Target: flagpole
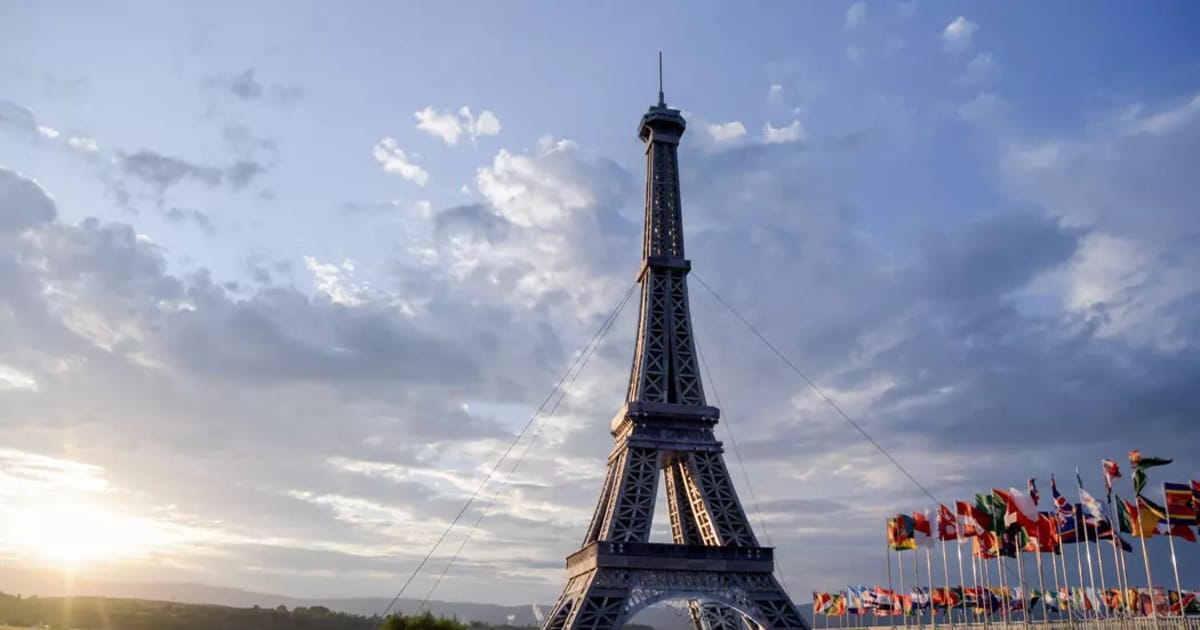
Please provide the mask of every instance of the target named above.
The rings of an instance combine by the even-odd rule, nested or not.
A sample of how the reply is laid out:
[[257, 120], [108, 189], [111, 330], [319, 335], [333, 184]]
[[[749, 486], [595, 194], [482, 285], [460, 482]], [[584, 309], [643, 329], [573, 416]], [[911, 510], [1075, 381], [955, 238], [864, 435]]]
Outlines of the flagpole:
[[[988, 568], [986, 554], [979, 559], [981, 582], [979, 591], [981, 608], [984, 610], [985, 625], [990, 627], [992, 619], [992, 611], [990, 607], [991, 600], [990, 583], [990, 572]], [[986, 593], [986, 599], [983, 597]]]
[[1125, 604], [1126, 613], [1132, 617], [1134, 612], [1128, 599], [1129, 593], [1131, 589], [1127, 569], [1127, 558], [1122, 547], [1118, 556], [1120, 563], [1120, 569], [1124, 586], [1124, 590], [1122, 597]]
[[[1099, 599], [1101, 607], [1106, 617], [1111, 617], [1111, 612], [1104, 602], [1106, 601], [1102, 595], [1107, 592], [1107, 588], [1104, 573], [1104, 566], [1099, 538], [1099, 527], [1097, 527], [1096, 538], [1094, 542], [1097, 549], [1096, 560], [1100, 579], [1101, 591]], [[1111, 530], [1112, 525], [1111, 522], [1109, 525]]]
[[[972, 580], [973, 588], [977, 598], [976, 605], [972, 610], [972, 614], [976, 622], [980, 621], [979, 605], [980, 587], [981, 582], [977, 560], [974, 550], [974, 543], [972, 546], [972, 552], [970, 556], [972, 568]], [[976, 540], [972, 542], [977, 544]]]
[[[947, 619], [952, 629], [954, 628], [953, 613], [954, 606], [950, 600], [951, 596], [947, 554], [946, 541], [939, 530], [939, 537], [941, 541], [944, 576], [944, 594], [946, 602]], [[941, 514], [941, 505], [939, 505], [939, 525]], [[955, 528], [957, 540], [957, 523]], [[931, 595], [931, 610], [932, 608], [932, 593]]]
[[932, 546], [926, 547], [927, 563], [927, 575], [929, 586], [929, 595], [930, 597], [929, 612], [932, 628], [936, 629], [937, 625], [936, 618], [936, 612], [933, 603], [933, 590], [934, 586], [933, 582], [932, 559], [931, 560], [932, 550]]
[[[891, 556], [891, 551], [892, 551], [890, 543], [886, 554], [888, 573], [888, 593], [895, 594], [892, 575]], [[889, 626], [894, 626], [894, 614], [888, 616], [892, 617], [889, 621]], [[894, 604], [894, 600], [889, 603], [889, 609], [891, 608], [891, 604]]]
[[903, 608], [903, 599], [905, 589], [903, 559], [902, 550], [897, 549], [897, 555], [899, 567], [900, 589], [900, 602], [902, 621], [902, 625], [907, 628], [907, 615]]
[[[1140, 493], [1135, 496], [1135, 508], [1137, 515], [1137, 521], [1135, 525], [1136, 533], [1139, 539], [1142, 552], [1148, 588], [1148, 592], [1151, 600], [1151, 618], [1157, 620], [1157, 607], [1154, 602], [1154, 596], [1151, 570], [1145, 540], [1145, 531], [1141, 519], [1142, 515], [1141, 500]], [[1140, 593], [1139, 595], [1139, 606], [1140, 604]]]
[[962, 559], [961, 548], [965, 539], [963, 535], [963, 529], [959, 527], [958, 522], [957, 507], [956, 505], [955, 521], [958, 534], [956, 541], [956, 548], [960, 580], [960, 589], [963, 590], [961, 600], [962, 606], [962, 621], [965, 626], [969, 623], [967, 609], [965, 591], [966, 585]]
[[[1118, 583], [1117, 587], [1120, 591], [1119, 604], [1123, 603], [1127, 593], [1127, 585], [1124, 578], [1122, 566], [1120, 560], [1121, 552], [1118, 540], [1120, 532], [1119, 524], [1120, 520], [1113, 507], [1111, 497], [1111, 486], [1108, 486], [1106, 501], [1111, 519], [1117, 519], [1109, 524], [1113, 533], [1111, 539], [1113, 554], [1113, 559], [1116, 576]], [[1124, 605], [1120, 611], [1121, 617], [1125, 617]]]
[[[1095, 580], [1089, 542], [1091, 537], [1087, 527], [1087, 519], [1080, 512], [1083, 510], [1076, 510], [1076, 515], [1077, 537], [1078, 539], [1078, 531], [1082, 530], [1084, 537], [1084, 550], [1088, 561], [1087, 565], [1088, 569], [1088, 584], [1094, 594], [1095, 590]], [[1083, 490], [1081, 477], [1077, 466], [1075, 470], [1077, 481], [1077, 495], [1082, 505], [1082, 496]], [[1088, 599], [1088, 593], [1087, 588], [1083, 588], [1083, 595], [1084, 611], [1086, 614], [1086, 606]], [[1097, 626], [1100, 615], [1098, 610], [1096, 611]], [[1081, 584], [1083, 578], [1081, 573]]]
[[[1039, 587], [1042, 609], [1044, 623], [1048, 622], [1048, 612], [1046, 600], [1041, 544], [1042, 540], [1038, 539], [1037, 544], [1038, 549], [1036, 558], [1037, 564]], [[1039, 525], [1039, 530], [1041, 529]]]
[[1062, 605], [1061, 602], [1061, 585], [1058, 573], [1057, 555], [1052, 551], [1050, 555], [1052, 560], [1052, 572], [1054, 576], [1055, 588], [1055, 595], [1054, 600], [1056, 603], [1056, 608], [1061, 618]]
[[1006, 577], [1006, 568], [1004, 563], [1003, 544], [1003, 538], [999, 543], [999, 552], [997, 557], [998, 575], [1000, 586], [1001, 618], [1006, 626], [1010, 623], [1009, 606], [1006, 600], [1008, 595], [1008, 589]]
[[[920, 584], [919, 577], [919, 545], [918, 548], [914, 548], [914, 557], [913, 561], [914, 577], [914, 590], [909, 593], [911, 600], [913, 592], [919, 593]], [[915, 599], [913, 602], [913, 609], [917, 623], [918, 628], [923, 628], [924, 624], [920, 609], [918, 608]]]
[[[1183, 616], [1183, 593], [1179, 576], [1175, 550], [1173, 539], [1174, 537], [1172, 529], [1170, 507], [1164, 483], [1162, 484], [1163, 502], [1167, 523], [1167, 535], [1170, 547], [1172, 564], [1178, 595], [1180, 599], [1180, 615]], [[1168, 594], [1167, 598], [1168, 604], [1168, 615], [1169, 613], [1170, 599]], [[1153, 591], [1151, 596], [1153, 599]]]
[[[1014, 548], [1018, 569], [1018, 573], [1019, 589], [1022, 602], [1021, 607], [1024, 627], [1028, 627], [1028, 606], [1025, 597], [1027, 589], [1025, 585], [1025, 580], [1022, 557], [1023, 550], [1014, 544]], [[1015, 599], [1016, 592], [1013, 593]]]

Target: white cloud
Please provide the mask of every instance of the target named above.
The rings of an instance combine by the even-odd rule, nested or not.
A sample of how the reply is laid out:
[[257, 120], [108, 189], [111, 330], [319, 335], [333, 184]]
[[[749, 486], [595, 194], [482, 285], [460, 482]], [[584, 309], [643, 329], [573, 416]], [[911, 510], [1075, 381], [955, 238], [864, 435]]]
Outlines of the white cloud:
[[965, 50], [970, 47], [974, 34], [978, 28], [977, 24], [968, 20], [964, 16], [959, 16], [946, 27], [940, 37], [946, 49], [953, 52], [960, 52]]
[[1148, 133], [1158, 135], [1169, 133], [1176, 130], [1194, 120], [1200, 113], [1200, 94], [1196, 94], [1192, 99], [1182, 106], [1174, 109], [1167, 110], [1151, 116], [1139, 122], [1134, 126], [1137, 130]]
[[799, 120], [795, 120], [787, 126], [777, 128], [768, 123], [764, 124], [763, 133], [763, 138], [764, 142], [769, 144], [776, 143], [785, 143], [805, 140], [805, 132]]
[[467, 106], [462, 106], [456, 114], [436, 111], [432, 106], [428, 106], [414, 114], [418, 122], [417, 128], [440, 138], [448, 145], [455, 145], [463, 135], [473, 140], [481, 136], [495, 136], [501, 131], [501, 123], [497, 116], [489, 110], [485, 110], [475, 118]]
[[776, 83], [769, 86], [767, 97], [769, 102], [777, 102], [782, 97], [783, 89], [783, 85]]
[[39, 125], [37, 127], [37, 131], [44, 136], [51, 139], [56, 139], [60, 136], [60, 132], [57, 130], [47, 126]]
[[742, 122], [735, 120], [730, 122], [710, 124], [706, 126], [706, 130], [715, 142], [724, 142], [734, 140], [746, 134], [746, 129]]
[[0, 363], [0, 391], [6, 390], [26, 390], [35, 391], [39, 388], [36, 378], [29, 373], [7, 365]]
[[428, 172], [412, 162], [407, 154], [397, 146], [395, 139], [391, 138], [384, 138], [375, 147], [373, 153], [376, 160], [380, 162], [385, 172], [396, 173], [405, 179], [413, 182], [420, 186], [424, 186], [429, 178]]
[[319, 262], [315, 257], [306, 255], [304, 258], [305, 266], [312, 276], [315, 288], [335, 303], [352, 306], [364, 304], [365, 299], [369, 299], [368, 286], [354, 284], [353, 277], [355, 267], [352, 260], [346, 259], [339, 265]]
[[995, 61], [992, 53], [979, 53], [968, 63], [961, 79], [964, 83], [975, 84], [981, 84], [992, 80], [998, 71], [998, 65]]
[[95, 153], [99, 151], [99, 147], [97, 142], [94, 138], [86, 137], [76, 137], [74, 136], [67, 139], [68, 145], [75, 149], [85, 153]]
[[[497, 116], [492, 112], [488, 110], [484, 110], [474, 121], [469, 127], [469, 131], [472, 136], [481, 136], [486, 135], [490, 136], [497, 135], [501, 130], [501, 125]], [[470, 110], [465, 106], [460, 110], [460, 114], [470, 120]]]
[[846, 12], [844, 27], [847, 29], [853, 29], [862, 24], [866, 17], [867, 13], [867, 4], [861, 0], [851, 5]]

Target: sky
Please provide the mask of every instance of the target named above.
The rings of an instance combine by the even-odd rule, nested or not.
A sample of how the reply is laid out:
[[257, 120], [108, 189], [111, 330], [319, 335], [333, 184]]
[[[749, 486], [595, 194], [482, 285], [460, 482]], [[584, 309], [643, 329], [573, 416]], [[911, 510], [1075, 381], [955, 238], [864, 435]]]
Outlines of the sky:
[[[630, 286], [638, 269], [645, 166], [636, 123], [657, 97], [656, 52], [664, 51], [666, 100], [689, 121], [680, 154], [687, 253], [694, 264], [691, 305], [710, 396], [720, 407], [734, 481], [793, 595], [885, 580], [884, 518], [934, 505], [695, 281], [704, 279], [944, 502], [1037, 479], [1046, 502], [1052, 473], [1071, 496], [1077, 466], [1088, 489], [1102, 494], [1101, 457], [1123, 462], [1117, 493], [1128, 495], [1128, 450], [1176, 460], [1151, 472], [1151, 483], [1200, 477], [1200, 189], [1194, 165], [1200, 146], [1200, 6], [1190, 2], [1131, 3], [775, 2], [736, 7], [717, 3], [259, 3], [0, 2], [0, 506], [0, 560], [9, 568], [48, 568], [102, 581], [196, 582], [301, 596], [391, 596], [407, 578]], [[543, 428], [507, 485], [490, 482], [463, 522], [486, 516], [436, 592], [436, 598], [516, 604], [553, 601], [565, 578], [562, 559], [578, 546], [603, 479], [611, 416], [621, 405], [635, 325], [631, 303]], [[468, 530], [455, 528], [407, 593], [424, 596]], [[1200, 551], [1180, 542], [1182, 575], [1200, 586]], [[1171, 580], [1164, 541], [1151, 541], [1156, 582]], [[654, 539], [670, 538], [661, 500]]]

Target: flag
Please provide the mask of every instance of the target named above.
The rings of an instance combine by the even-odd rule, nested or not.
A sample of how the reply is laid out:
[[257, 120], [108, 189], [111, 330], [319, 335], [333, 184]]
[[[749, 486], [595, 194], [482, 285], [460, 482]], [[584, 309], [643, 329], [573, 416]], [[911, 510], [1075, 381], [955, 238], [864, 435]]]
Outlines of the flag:
[[912, 517], [899, 513], [896, 517], [888, 519], [887, 523], [888, 527], [888, 540], [890, 549], [899, 551], [909, 549], [916, 549], [916, 542], [914, 538], [914, 523]]
[[1090, 524], [1098, 526], [1104, 524], [1109, 523], [1110, 519], [1105, 506], [1099, 502], [1080, 486], [1079, 493], [1082, 509], [1085, 514], [1085, 520]]
[[988, 526], [989, 530], [998, 535], [1002, 533], [1006, 527], [1004, 522], [1005, 516], [1005, 505], [1003, 501], [998, 499], [993, 493], [980, 493], [975, 495], [976, 501], [976, 505], [988, 518]]
[[832, 594], [828, 593], [813, 591], [813, 614], [821, 614], [828, 615], [830, 609], [832, 604]]
[[884, 616], [897, 614], [900, 610], [900, 601], [899, 596], [892, 591], [876, 585], [875, 588], [864, 593], [864, 601], [865, 607], [872, 609], [877, 615]]
[[[1147, 511], [1155, 520], [1155, 525], [1161, 522], [1166, 522], [1168, 526], [1167, 532], [1159, 532], [1172, 536], [1179, 537], [1190, 542], [1198, 542], [1195, 534], [1188, 525], [1178, 524], [1168, 520], [1168, 512], [1165, 508], [1144, 497], [1138, 496], [1139, 508]], [[1143, 516], [1140, 512], [1139, 519]]]
[[1024, 495], [1012, 487], [1007, 491], [996, 488], [992, 492], [1003, 513], [1003, 527], [996, 533], [1003, 533], [1014, 526], [1018, 526], [1022, 528], [1036, 528], [1036, 510]]
[[913, 588], [910, 594], [913, 610], [925, 610], [929, 608], [931, 604], [931, 596], [928, 588], [919, 586]]
[[1059, 493], [1054, 476], [1051, 476], [1051, 483], [1052, 495], [1056, 508], [1056, 517], [1058, 524], [1058, 535], [1060, 543], [1069, 544], [1078, 542], [1077, 533], [1078, 529], [1075, 506], [1070, 503]]
[[1054, 553], [1061, 554], [1061, 544], [1059, 539], [1057, 521], [1052, 513], [1044, 512], [1040, 512], [1038, 524], [1035, 536], [1037, 543], [1037, 551], [1041, 553]]
[[913, 521], [914, 539], [917, 547], [929, 547], [932, 537], [932, 529], [927, 513], [923, 512], [915, 512], [912, 516]]
[[957, 520], [954, 514], [944, 505], [939, 505], [937, 516], [937, 538], [943, 541], [954, 540], [958, 540], [958, 533]]
[[1135, 494], [1140, 495], [1146, 483], [1146, 474], [1145, 472], [1148, 468], [1170, 464], [1174, 460], [1154, 457], [1145, 457], [1141, 456], [1140, 451], [1136, 449], [1129, 452], [1129, 456], [1132, 472], [1132, 477]]
[[1185, 614], [1200, 614], [1200, 594], [1196, 591], [1192, 591], [1184, 595], [1184, 610]]
[[827, 612], [825, 613], [829, 616], [844, 616], [847, 612], [846, 599], [844, 595], [840, 593], [831, 594], [831, 601]]
[[1036, 484], [1036, 480], [1033, 478], [1029, 478], [1027, 482], [1028, 494], [1029, 498], [1033, 501], [1034, 506], [1036, 507], [1040, 501], [1040, 494], [1037, 489]]
[[1167, 517], [1171, 525], [1196, 525], [1197, 521], [1196, 506], [1193, 501], [1192, 488], [1186, 484], [1168, 482], [1163, 484], [1166, 504], [1165, 508]]
[[1196, 515], [1199, 520], [1200, 518], [1200, 481], [1192, 480], [1191, 482], [1191, 486], [1193, 498], [1193, 504], [1196, 509]]
[[975, 557], [986, 559], [991, 559], [998, 558], [1000, 554], [1000, 543], [999, 539], [995, 533], [990, 531], [985, 531], [972, 539], [972, 552]]
[[1111, 503], [1112, 499], [1112, 488], [1113, 480], [1122, 477], [1118, 463], [1112, 460], [1102, 459], [1101, 463], [1106, 485], [1106, 502]]
[[1169, 606], [1170, 614], [1177, 615], [1185, 614], [1192, 605], [1195, 600], [1195, 593], [1186, 591], [1182, 592], [1172, 590], [1168, 590], [1167, 595]]
[[1157, 516], [1150, 507], [1145, 504], [1143, 497], [1137, 497], [1137, 505], [1121, 499], [1118, 495], [1117, 499], [1123, 506], [1123, 516], [1120, 526], [1123, 532], [1128, 533], [1135, 537], [1146, 538], [1159, 534], [1157, 526], [1159, 521]]
[[[1040, 592], [1041, 598], [1048, 610], [1048, 611], [1058, 613], [1060, 610], [1058, 595], [1056, 591], [1052, 589]], [[1031, 609], [1032, 607], [1032, 600], [1031, 602]]]
[[866, 594], [870, 590], [868, 586], [862, 585], [847, 586], [847, 602], [848, 612], [860, 615], [866, 614], [868, 607], [868, 599]]
[[967, 502], [957, 501], [955, 503], [957, 514], [964, 517], [962, 537], [966, 538], [975, 537], [990, 529], [990, 521], [986, 513], [979, 509], [978, 507]]
[[1018, 586], [1012, 589], [1011, 595], [1008, 602], [1010, 612], [1018, 612], [1025, 609], [1025, 596], [1022, 588]]
[[[1015, 488], [1010, 487], [1008, 499], [1011, 505], [1006, 507], [1006, 509], [1015, 508], [1016, 512], [1015, 518], [1018, 524], [1025, 530], [1036, 529], [1038, 520], [1037, 500], [1025, 495]], [[1035, 494], [1036, 488], [1032, 479], [1029, 480], [1030, 487]]]
[[963, 589], [959, 587], [947, 587], [943, 588], [935, 588], [932, 593], [932, 606], [936, 609], [949, 610], [957, 607], [963, 602]]

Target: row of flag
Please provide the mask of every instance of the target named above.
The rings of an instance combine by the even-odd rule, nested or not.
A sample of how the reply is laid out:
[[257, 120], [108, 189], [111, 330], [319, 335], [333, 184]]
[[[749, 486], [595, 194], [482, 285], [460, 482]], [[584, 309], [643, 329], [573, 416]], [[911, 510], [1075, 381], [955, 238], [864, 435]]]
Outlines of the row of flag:
[[1168, 590], [1162, 587], [1133, 589], [1060, 588], [1047, 590], [995, 587], [974, 587], [914, 588], [909, 594], [901, 594], [881, 586], [849, 586], [842, 592], [813, 592], [813, 613], [828, 616], [865, 615], [885, 616], [898, 615], [914, 616], [925, 610], [938, 615], [965, 608], [978, 615], [990, 615], [1006, 611], [1019, 612], [1045, 608], [1054, 614], [1069, 614], [1072, 610], [1087, 613], [1103, 611], [1136, 615], [1163, 615], [1200, 614], [1200, 592]]
[[1131, 451], [1130, 458], [1133, 471], [1135, 498], [1132, 502], [1116, 496], [1115, 519], [1110, 516], [1108, 506], [1113, 504], [1112, 481], [1122, 475], [1115, 461], [1102, 460], [1107, 492], [1106, 502], [1102, 503], [1086, 491], [1077, 472], [1079, 503], [1071, 503], [1059, 491], [1055, 479], [1051, 477], [1054, 510], [1041, 512], [1038, 507], [1040, 497], [1035, 479], [1028, 479], [1026, 493], [1011, 487], [1007, 490], [995, 488], [989, 493], [976, 494], [973, 502], [955, 501], [953, 510], [940, 504], [932, 521], [928, 513], [899, 514], [887, 520], [888, 546], [895, 551], [915, 549], [935, 540], [965, 542], [970, 538], [976, 558], [1015, 557], [1017, 552], [1061, 553], [1061, 544], [1100, 540], [1114, 540], [1125, 552], [1133, 549], [1116, 531], [1140, 538], [1168, 535], [1192, 542], [1198, 541], [1194, 529], [1200, 521], [1200, 481], [1162, 484], [1163, 504], [1143, 495], [1146, 483], [1145, 468], [1171, 463], [1166, 459], [1141, 457], [1139, 451]]
[[[947, 541], [956, 541], [959, 580], [965, 584], [957, 589], [918, 589], [886, 604], [887, 609], [901, 612], [953, 608], [955, 600], [965, 608], [1006, 614], [1013, 609], [1025, 610], [1031, 600], [1037, 602], [1045, 619], [1051, 611], [1079, 614], [1111, 615], [1120, 610], [1140, 610], [1152, 615], [1193, 612], [1197, 594], [1182, 588], [1175, 553], [1175, 539], [1197, 542], [1196, 528], [1200, 522], [1200, 480], [1149, 487], [1147, 470], [1172, 463], [1171, 459], [1143, 456], [1137, 449], [1129, 452], [1132, 501], [1114, 493], [1114, 481], [1123, 477], [1120, 464], [1110, 459], [1100, 460], [1105, 487], [1103, 502], [1086, 490], [1081, 476], [1076, 469], [1078, 500], [1073, 502], [1061, 493], [1056, 479], [1050, 476], [1051, 501], [1041, 510], [1041, 496], [1036, 479], [1029, 478], [1025, 488], [998, 488], [974, 495], [973, 500], [937, 505], [936, 510], [894, 515], [886, 521], [888, 548], [896, 551], [900, 566], [900, 592], [905, 591], [904, 550], [925, 549], [925, 579], [921, 581], [919, 564], [914, 557], [912, 584], [932, 586], [934, 541], [940, 542], [944, 582], [950, 583]], [[1175, 590], [1154, 588], [1146, 539], [1166, 535], [1170, 545]], [[840, 603], [832, 592], [827, 605], [819, 593], [814, 602], [827, 607], [833, 617], [857, 609], [880, 611], [879, 589], [868, 589], [867, 600], [854, 599], [848, 590]], [[1138, 592], [1130, 582], [1125, 553], [1134, 549], [1123, 533], [1140, 540], [1146, 587]], [[1027, 589], [1022, 559], [1025, 553], [1034, 553], [1037, 589]], [[1063, 552], [1064, 545], [1075, 547], [1075, 580], [1071, 579]], [[1116, 579], [1106, 584], [1104, 554], [1111, 553], [1112, 568], [1117, 571]], [[1053, 584], [1046, 584], [1042, 554], [1050, 554]], [[997, 566], [1000, 589], [992, 588], [989, 564]], [[962, 547], [970, 543], [970, 573], [964, 568]], [[1001, 559], [1015, 557], [1017, 572], [1015, 579]], [[1027, 593], [1028, 597], [1011, 597], [1012, 593]], [[1093, 554], [1100, 569], [1093, 571]], [[979, 559], [999, 562], [976, 564]], [[889, 555], [889, 589], [892, 575]], [[1103, 547], [1112, 547], [1110, 552], [1101, 553]]]

